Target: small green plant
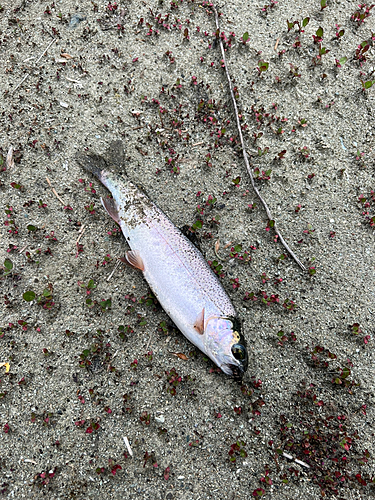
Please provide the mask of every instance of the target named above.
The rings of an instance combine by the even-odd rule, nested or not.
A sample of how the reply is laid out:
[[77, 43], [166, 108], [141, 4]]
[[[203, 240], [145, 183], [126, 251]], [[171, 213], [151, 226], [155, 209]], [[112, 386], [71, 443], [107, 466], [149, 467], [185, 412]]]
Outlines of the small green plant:
[[351, 19], [354, 22], [359, 26], [363, 23], [364, 23], [367, 18], [370, 17], [371, 13], [370, 11], [374, 8], [375, 4], [368, 6], [368, 5], [364, 3], [358, 5], [358, 10], [357, 10], [352, 14]]
[[8, 227], [8, 233], [12, 234], [13, 235], [17, 235], [18, 233], [18, 227], [17, 227], [15, 222], [14, 215], [15, 215], [13, 207], [9, 205], [6, 205], [5, 214], [6, 212], [6, 220], [4, 221], [4, 225]]
[[88, 205], [87, 205], [84, 207], [87, 212], [91, 215], [95, 215], [95, 204], [96, 203], [92, 202]]
[[228, 453], [230, 462], [232, 463], [236, 463], [237, 458], [245, 458], [247, 457], [247, 453], [245, 450], [246, 443], [241, 440], [239, 440], [232, 444]]
[[287, 22], [288, 32], [292, 30], [294, 26], [297, 26], [298, 28], [299, 33], [303, 33], [304, 31], [303, 27], [304, 29], [309, 23], [310, 19], [311, 18], [307, 17], [303, 19], [302, 22], [298, 21], [299, 20], [291, 21], [287, 20]]
[[362, 333], [362, 329], [360, 327], [359, 323], [354, 323], [354, 324], [350, 326], [350, 328], [353, 334], [356, 335], [360, 335], [358, 334]]
[[315, 231], [315, 229], [313, 229], [311, 224], [309, 222], [307, 225], [307, 229], [302, 231], [305, 234], [307, 234], [311, 236]]
[[322, 27], [319, 27], [315, 35], [312, 35], [313, 39], [315, 44], [321, 43], [323, 41], [323, 37], [324, 31]]
[[246, 32], [242, 35], [241, 40], [244, 46], [245, 45], [250, 41], [249, 33], [247, 32]]
[[268, 70], [269, 64], [269, 63], [263, 60], [259, 60], [257, 70], [259, 75], [260, 75], [264, 72]]
[[246, 250], [243, 252], [242, 245], [238, 244], [230, 248], [230, 258], [234, 258], [244, 262], [247, 262], [251, 260], [251, 258], [249, 254]]
[[151, 414], [146, 411], [143, 411], [141, 414], [140, 419], [141, 423], [147, 426], [150, 425], [151, 419]]
[[154, 452], [153, 452], [150, 454], [146, 451], [143, 458], [144, 462], [143, 466], [144, 468], [149, 461], [155, 469], [156, 467], [157, 469], [158, 465], [155, 456]]
[[259, 146], [258, 148], [258, 156], [260, 157], [268, 153], [269, 149], [269, 147], [265, 147], [263, 151]]
[[130, 325], [125, 326], [120, 324], [118, 328], [119, 336], [123, 341], [127, 341], [128, 338], [127, 335], [130, 334], [134, 333], [134, 331], [130, 326]]
[[3, 266], [4, 276], [7, 276], [12, 273], [13, 268], [13, 264], [11, 260], [9, 259], [5, 259]]
[[[99, 329], [93, 335], [93, 339], [94, 341], [89, 348], [83, 350], [79, 357], [79, 365], [81, 368], [90, 369], [94, 362], [94, 367], [97, 366], [104, 368], [106, 367], [107, 371], [117, 373], [117, 369], [113, 366], [111, 364], [112, 355], [110, 351], [111, 344], [104, 341], [104, 334], [103, 330]], [[89, 390], [90, 395], [92, 395], [93, 390]]]
[[84, 282], [78, 281], [77, 283], [79, 287], [85, 289], [86, 291], [86, 297], [85, 303], [88, 308], [91, 309], [97, 304], [97, 301], [92, 299], [88, 297], [97, 286], [94, 282], [94, 280], [90, 279], [87, 284], [87, 286]]
[[345, 56], [343, 57], [342, 57], [338, 60], [339, 59], [335, 59], [335, 61], [336, 67], [340, 68], [347, 62], [348, 58]]
[[108, 299], [99, 301], [99, 304], [101, 308], [101, 311], [104, 312], [110, 310], [112, 306], [112, 302], [111, 298]]
[[222, 278], [226, 275], [225, 274], [223, 271], [223, 267], [222, 264], [218, 264], [220, 263], [216, 260], [212, 261], [208, 261], [208, 263], [215, 274]]
[[305, 159], [309, 158], [311, 154], [311, 153], [310, 149], [306, 146], [299, 148], [300, 155]]
[[258, 167], [254, 169], [253, 174], [255, 179], [264, 181], [265, 180], [270, 180], [271, 172], [272, 174], [272, 169], [269, 169], [265, 171], [262, 170], [262, 172]]
[[20, 184], [16, 182], [11, 182], [10, 186], [17, 190], [22, 191], [24, 190], [24, 187]]
[[268, 14], [268, 12], [275, 8], [278, 3], [278, 1], [274, 0], [270, 0], [270, 4], [268, 4], [264, 5], [261, 9], [261, 12]]
[[[53, 288], [52, 284], [48, 284], [48, 288], [44, 289], [42, 295], [40, 295], [37, 299], [37, 303], [43, 307], [43, 309], [50, 310], [55, 304], [53, 301]], [[28, 302], [35, 300], [36, 296], [35, 292], [31, 291], [26, 291], [23, 295], [23, 299]]]
[[86, 290], [86, 295], [90, 295], [93, 290], [98, 286], [95, 284], [93, 279], [90, 279], [87, 285], [80, 281], [79, 280], [77, 284], [82, 288], [85, 288]]
[[292, 331], [289, 335], [284, 333], [284, 331], [280, 330], [277, 334], [278, 340], [277, 345], [284, 347], [285, 343], [289, 341], [292, 342], [296, 342], [297, 339], [295, 334]]
[[341, 28], [341, 26], [337, 24], [335, 24], [336, 30], [335, 35], [337, 40], [339, 40], [344, 36], [345, 32], [345, 30]]
[[167, 387], [167, 392], [173, 396], [175, 396], [177, 391], [176, 390], [178, 386], [181, 382], [182, 381], [182, 377], [178, 374], [174, 367], [169, 372], [167, 371], [165, 372], [167, 376]]
[[294, 78], [301, 78], [301, 74], [298, 67], [291, 63], [289, 63], [290, 68], [289, 72], [292, 76]]
[[375, 84], [375, 80], [371, 80], [365, 81], [361, 80], [362, 90], [364, 92], [369, 89]]
[[288, 311], [293, 311], [295, 309], [296, 305], [294, 301], [288, 298], [286, 299], [285, 300], [283, 304], [282, 304], [284, 308]]

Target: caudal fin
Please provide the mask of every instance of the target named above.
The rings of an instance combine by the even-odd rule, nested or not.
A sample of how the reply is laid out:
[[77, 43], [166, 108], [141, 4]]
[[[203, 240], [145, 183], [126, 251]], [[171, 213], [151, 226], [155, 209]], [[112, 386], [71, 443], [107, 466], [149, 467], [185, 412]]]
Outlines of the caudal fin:
[[106, 162], [102, 156], [96, 155], [92, 153], [87, 154], [81, 153], [77, 153], [75, 157], [78, 164], [86, 170], [90, 172], [94, 175], [101, 181], [103, 172], [107, 167]]
[[113, 170], [113, 167], [118, 168], [124, 165], [124, 149], [121, 141], [114, 141], [109, 146], [104, 156], [101, 156], [91, 152], [87, 154], [81, 153], [76, 153], [76, 160], [78, 164], [94, 175], [100, 180], [102, 181], [103, 177], [103, 172], [106, 171]]

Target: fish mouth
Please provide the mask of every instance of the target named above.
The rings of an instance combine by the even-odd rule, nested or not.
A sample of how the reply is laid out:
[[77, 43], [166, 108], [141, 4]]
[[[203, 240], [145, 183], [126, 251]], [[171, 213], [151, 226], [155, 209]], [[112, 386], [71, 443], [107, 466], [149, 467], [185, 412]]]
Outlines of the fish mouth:
[[244, 368], [241, 366], [230, 364], [225, 365], [228, 367], [231, 372], [231, 376], [233, 377], [235, 381], [239, 382], [243, 382], [242, 381], [244, 374]]

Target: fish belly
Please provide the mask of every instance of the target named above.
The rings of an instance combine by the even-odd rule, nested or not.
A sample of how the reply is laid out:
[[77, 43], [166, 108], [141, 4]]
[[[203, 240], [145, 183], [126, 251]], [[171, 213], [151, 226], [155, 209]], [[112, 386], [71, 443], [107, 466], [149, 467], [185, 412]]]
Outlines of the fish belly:
[[[139, 255], [143, 262], [144, 268], [144, 277], [163, 308], [185, 336], [204, 352], [204, 335], [199, 334], [194, 326], [203, 309], [205, 321], [212, 316], [236, 316], [235, 310], [222, 286], [199, 251], [173, 224], [159, 208], [147, 199], [141, 210], [138, 202], [128, 208], [125, 213], [121, 214], [121, 227], [125, 237], [131, 249]], [[138, 221], [141, 213], [143, 220]]]

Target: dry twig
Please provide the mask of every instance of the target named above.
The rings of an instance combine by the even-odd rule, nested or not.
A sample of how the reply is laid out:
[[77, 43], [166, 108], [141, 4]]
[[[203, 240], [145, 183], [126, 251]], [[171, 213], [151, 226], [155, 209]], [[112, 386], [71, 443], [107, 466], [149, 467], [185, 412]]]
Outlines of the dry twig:
[[76, 245], [78, 245], [81, 238], [85, 231], [85, 225], [82, 225], [82, 226], [79, 232], [79, 235], [76, 241]]
[[133, 457], [133, 453], [131, 448], [127, 437], [125, 436], [123, 436], [123, 439], [125, 443], [127, 449], [131, 457]]
[[[253, 174], [251, 169], [246, 151], [243, 137], [240, 122], [236, 100], [234, 95], [231, 81], [225, 58], [225, 53], [222, 40], [219, 36], [219, 41], [222, 57], [222, 66], [224, 67], [232, 101], [239, 136], [244, 160], [251, 182], [253, 189], [261, 202], [266, 212], [269, 221], [273, 221], [273, 228], [280, 241], [290, 255], [300, 267], [302, 270], [306, 270], [306, 268], [290, 248], [279, 231], [275, 220], [273, 219], [267, 204], [266, 203], [255, 184]], [[215, 16], [216, 27], [220, 33], [220, 28], [218, 14], [215, 6], [212, 6]]]
[[291, 455], [284, 452], [283, 451], [282, 455], [290, 460], [294, 460], [294, 462], [304, 467], [309, 468], [311, 467], [306, 463], [300, 460], [295, 458]]
[[225, 262], [227, 259], [221, 257], [218, 253], [220, 246], [220, 240], [217, 240], [214, 246], [214, 252], [217, 258], [220, 260]]
[[77, 251], [75, 257], [76, 259], [78, 256], [80, 251], [79, 242], [81, 238], [85, 231], [85, 225], [82, 225], [81, 229], [80, 229], [78, 238], [77, 239], [75, 244]]
[[53, 188], [51, 183], [48, 177], [46, 177], [46, 179], [49, 185], [50, 186], [53, 193], [62, 204], [64, 207], [65, 205], [65, 204], [61, 198], [56, 191], [55, 188]]
[[[48, 50], [50, 47], [56, 40], [54, 37], [53, 40], [49, 43], [47, 47], [42, 53], [39, 58], [35, 61], [35, 65], [37, 64]], [[30, 72], [25, 75], [25, 76], [19, 83], [15, 88], [13, 91], [14, 93], [22, 84], [31, 74], [31, 72]]]
[[121, 261], [119, 259], [116, 263], [114, 268], [110, 274], [107, 278], [107, 281], [111, 281], [110, 280], [120, 264]]

